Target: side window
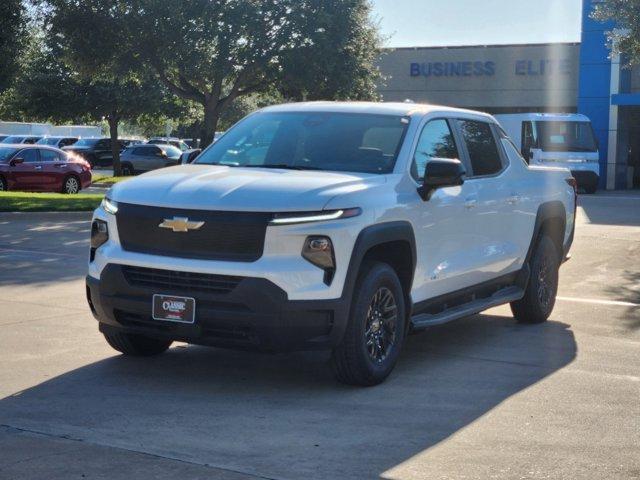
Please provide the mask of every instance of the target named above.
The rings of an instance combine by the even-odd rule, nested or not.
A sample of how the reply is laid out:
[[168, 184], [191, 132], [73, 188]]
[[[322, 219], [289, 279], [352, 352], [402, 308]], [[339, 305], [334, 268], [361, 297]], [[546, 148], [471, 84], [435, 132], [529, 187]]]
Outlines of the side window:
[[461, 132], [467, 147], [474, 176], [480, 176], [491, 175], [497, 173], [502, 169], [502, 165], [499, 152], [490, 125], [485, 122], [469, 120], [459, 120]]
[[38, 149], [33, 148], [31, 149], [26, 149], [21, 152], [18, 156], [22, 157], [23, 158], [25, 163], [31, 163], [38, 162], [40, 161], [38, 153]]
[[459, 156], [455, 141], [447, 121], [443, 119], [437, 119], [429, 122], [425, 125], [420, 135], [414, 156], [411, 168], [411, 175], [417, 180], [422, 179], [427, 163], [433, 158], [459, 159]]
[[41, 161], [46, 162], [52, 162], [59, 161], [59, 158], [58, 153], [52, 150], [44, 149], [40, 149], [40, 157]]

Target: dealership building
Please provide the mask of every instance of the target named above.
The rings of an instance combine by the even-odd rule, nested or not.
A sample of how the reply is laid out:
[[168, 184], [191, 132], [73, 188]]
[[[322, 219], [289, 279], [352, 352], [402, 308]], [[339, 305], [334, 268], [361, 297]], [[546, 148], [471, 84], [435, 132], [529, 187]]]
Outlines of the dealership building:
[[640, 188], [640, 68], [623, 68], [624, 61], [615, 56], [611, 57], [606, 45], [606, 31], [612, 29], [613, 25], [596, 22], [589, 17], [592, 7], [592, 0], [583, 0], [581, 42], [521, 45], [501, 45], [421, 48], [398, 48], [385, 52], [379, 63], [380, 69], [386, 80], [378, 89], [385, 101], [411, 101], [463, 107], [494, 113], [557, 112], [585, 114], [590, 118], [599, 144], [601, 188], [613, 189]]

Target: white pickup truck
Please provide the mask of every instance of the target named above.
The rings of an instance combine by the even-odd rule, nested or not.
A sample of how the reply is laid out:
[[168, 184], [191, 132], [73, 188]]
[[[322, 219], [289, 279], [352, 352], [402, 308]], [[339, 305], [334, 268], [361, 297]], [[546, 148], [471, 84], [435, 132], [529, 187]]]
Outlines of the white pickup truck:
[[197, 344], [271, 351], [331, 349], [334, 373], [341, 382], [370, 386], [382, 382], [392, 371], [408, 333], [477, 313], [508, 302], [518, 322], [543, 322], [554, 308], [560, 264], [566, 259], [573, 239], [576, 193], [576, 181], [566, 169], [529, 167], [492, 116], [477, 112], [419, 104], [318, 102], [269, 107], [249, 115], [201, 153], [194, 163], [161, 169], [115, 185], [93, 216], [87, 287], [87, 300], [109, 345], [128, 355], [161, 354], [176, 340]]

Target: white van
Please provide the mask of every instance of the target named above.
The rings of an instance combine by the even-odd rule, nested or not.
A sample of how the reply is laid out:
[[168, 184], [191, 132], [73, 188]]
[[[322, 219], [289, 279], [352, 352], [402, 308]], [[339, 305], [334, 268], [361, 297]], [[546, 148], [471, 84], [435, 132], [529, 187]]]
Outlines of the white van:
[[494, 115], [506, 132], [520, 150], [523, 156], [531, 165], [563, 167], [569, 169], [579, 185], [588, 193], [595, 193], [599, 179], [599, 157], [598, 146], [589, 117], [579, 114], [537, 113], [524, 113], [520, 114]]

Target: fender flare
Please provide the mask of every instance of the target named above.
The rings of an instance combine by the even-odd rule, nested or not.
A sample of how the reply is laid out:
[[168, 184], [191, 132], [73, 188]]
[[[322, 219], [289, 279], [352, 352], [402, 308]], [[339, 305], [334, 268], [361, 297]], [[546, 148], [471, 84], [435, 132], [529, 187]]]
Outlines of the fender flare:
[[410, 293], [417, 261], [416, 244], [413, 227], [409, 221], [391, 221], [366, 227], [359, 233], [354, 245], [348, 267], [340, 303], [343, 307], [341, 313], [342, 321], [336, 321], [332, 334], [335, 340], [341, 339], [344, 334], [351, 310], [351, 306], [357, 278], [366, 253], [375, 246], [394, 241], [405, 241], [409, 244], [412, 258], [411, 277], [408, 290], [405, 294], [405, 298], [409, 302], [406, 306], [407, 314], [411, 312], [412, 307]]
[[560, 234], [559, 244], [561, 249], [558, 253], [564, 258], [566, 247], [565, 249], [564, 241], [566, 230], [566, 210], [564, 204], [560, 201], [551, 201], [540, 204], [538, 208], [533, 233], [528, 251], [525, 260], [525, 265], [529, 264], [532, 255], [544, 223], [549, 220], [559, 220], [562, 226], [561, 232], [554, 232], [551, 234]]

